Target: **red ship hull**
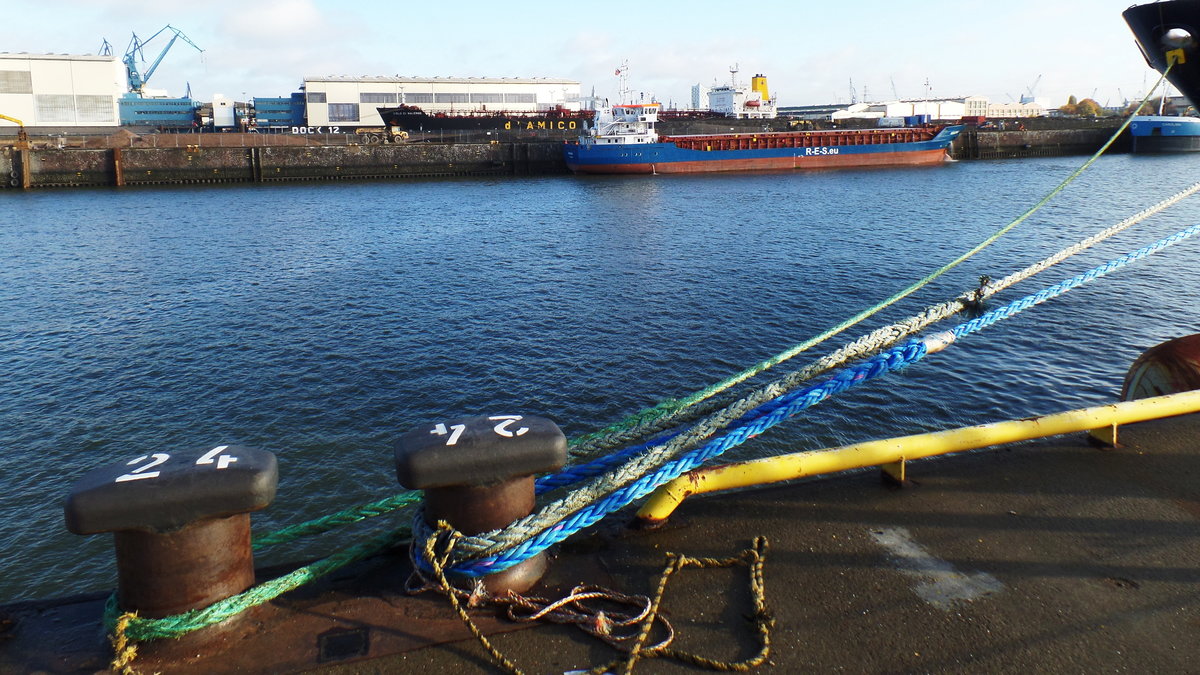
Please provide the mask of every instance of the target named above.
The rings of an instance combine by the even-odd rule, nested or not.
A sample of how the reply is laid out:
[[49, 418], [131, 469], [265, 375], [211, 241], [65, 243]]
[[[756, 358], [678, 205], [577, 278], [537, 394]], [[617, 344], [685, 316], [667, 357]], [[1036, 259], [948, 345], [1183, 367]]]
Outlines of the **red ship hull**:
[[567, 166], [572, 172], [587, 174], [645, 174], [698, 173], [732, 171], [805, 170], [872, 167], [936, 165], [943, 163], [947, 157], [944, 148], [919, 151], [864, 155], [841, 155], [818, 157], [793, 157], [682, 161], [647, 164], [643, 163]]

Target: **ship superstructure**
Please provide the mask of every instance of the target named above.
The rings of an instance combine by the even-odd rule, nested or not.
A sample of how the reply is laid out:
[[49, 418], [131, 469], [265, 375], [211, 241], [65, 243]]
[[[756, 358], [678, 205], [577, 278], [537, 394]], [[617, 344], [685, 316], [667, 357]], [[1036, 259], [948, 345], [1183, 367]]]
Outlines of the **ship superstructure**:
[[759, 74], [753, 75], [749, 86], [737, 84], [737, 67], [730, 68], [732, 83], [711, 88], [709, 92], [709, 108], [712, 112], [733, 118], [772, 119], [776, 117], [776, 100], [770, 97], [766, 76]]

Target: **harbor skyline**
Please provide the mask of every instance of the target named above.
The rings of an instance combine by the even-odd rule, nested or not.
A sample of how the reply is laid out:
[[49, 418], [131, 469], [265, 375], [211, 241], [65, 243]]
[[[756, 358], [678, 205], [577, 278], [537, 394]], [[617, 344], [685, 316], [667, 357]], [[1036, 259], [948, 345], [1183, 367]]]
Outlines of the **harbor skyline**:
[[[370, 76], [559, 77], [579, 80], [585, 93], [617, 97], [616, 67], [628, 61], [633, 94], [684, 107], [691, 101], [691, 87], [729, 83], [731, 66], [738, 65], [741, 84], [761, 71], [783, 106], [983, 95], [998, 103], [1033, 94], [1051, 108], [1062, 104], [1072, 95], [1112, 106], [1142, 96], [1158, 77], [1144, 62], [1121, 15], [1129, 0], [1073, 0], [1051, 5], [1024, 0], [1006, 3], [960, 2], [939, 11], [915, 10], [873, 0], [857, 4], [853, 19], [835, 5], [805, 7], [770, 2], [737, 12], [725, 3], [666, 1], [601, 12], [592, 5], [498, 5], [468, 0], [456, 4], [454, 13], [406, 12], [372, 0], [347, 5], [316, 0], [270, 0], [250, 5], [220, 0], [206, 4], [204, 13], [181, 1], [13, 1], [10, 22], [0, 29], [0, 50], [12, 52], [95, 54], [106, 39], [118, 57], [126, 51], [132, 32], [144, 40], [169, 23], [185, 33], [204, 53], [178, 40], [148, 84], [177, 97], [190, 85], [194, 98], [210, 100], [215, 93], [234, 98], [281, 96], [297, 90], [304, 76], [331, 75]], [[144, 49], [147, 68], [167, 43], [165, 34]]]

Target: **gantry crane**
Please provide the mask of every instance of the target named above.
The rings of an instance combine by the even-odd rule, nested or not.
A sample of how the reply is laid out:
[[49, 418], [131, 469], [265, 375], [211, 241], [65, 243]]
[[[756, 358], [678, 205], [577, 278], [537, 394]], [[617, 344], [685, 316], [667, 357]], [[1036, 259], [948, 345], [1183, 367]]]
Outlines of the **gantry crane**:
[[[142, 94], [148, 81], [177, 39], [181, 38], [200, 53], [204, 51], [193, 42], [181, 31], [168, 24], [146, 40], [142, 40], [134, 33], [124, 56], [123, 61], [127, 69], [129, 91], [138, 94]], [[169, 30], [173, 35], [143, 75], [139, 70], [137, 64], [139, 58], [145, 63], [143, 51], [144, 47], [160, 35]]]
[[1027, 94], [1022, 95], [1020, 98], [1020, 103], [1034, 103], [1036, 100], [1036, 89], [1042, 78], [1042, 74], [1039, 74], [1032, 84], [1026, 88]]

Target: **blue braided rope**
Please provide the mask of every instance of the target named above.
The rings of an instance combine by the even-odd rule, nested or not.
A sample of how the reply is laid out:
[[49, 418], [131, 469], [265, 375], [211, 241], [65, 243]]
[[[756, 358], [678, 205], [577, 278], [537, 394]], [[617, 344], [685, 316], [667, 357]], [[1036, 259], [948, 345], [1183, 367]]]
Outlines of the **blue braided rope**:
[[677, 430], [595, 459], [584, 464], [566, 467], [560, 472], [543, 476], [535, 480], [535, 492], [539, 495], [558, 488], [569, 486], [587, 479], [601, 475], [622, 464], [630, 458], [654, 446], [662, 445], [682, 432]]
[[[472, 577], [499, 572], [527, 559], [651, 492], [671, 480], [835, 394], [887, 373], [897, 371], [923, 358], [928, 351], [923, 342], [910, 341], [904, 345], [884, 352], [857, 366], [845, 370], [820, 385], [806, 387], [782, 395], [762, 407], [772, 409], [769, 413], [661, 466], [655, 471], [616, 491], [520, 544], [498, 555], [457, 564], [452, 569], [457, 575]], [[1200, 225], [1195, 225], [1133, 252], [984, 314], [952, 329], [955, 338], [966, 336], [1156, 252], [1200, 233]]]
[[1194, 225], [1172, 235], [1059, 283], [1046, 288], [955, 327], [952, 331], [956, 338], [970, 334], [1035, 305], [1058, 296], [1072, 289], [1109, 273], [1167, 247], [1180, 242], [1200, 232], [1200, 225]]
[[[854, 368], [848, 369], [819, 385], [812, 385], [777, 398], [790, 401], [764, 416], [667, 463], [640, 479], [619, 489], [524, 542], [498, 555], [467, 562], [453, 566], [453, 572], [460, 576], [476, 577], [502, 571], [531, 557], [580, 530], [594, 524], [607, 515], [648, 494], [661, 485], [742, 443], [806, 409], [837, 393], [887, 373], [899, 370], [923, 357], [927, 348], [922, 342], [910, 341], [904, 345], [880, 354]], [[414, 519], [414, 540], [429, 532], [422, 519]]]

